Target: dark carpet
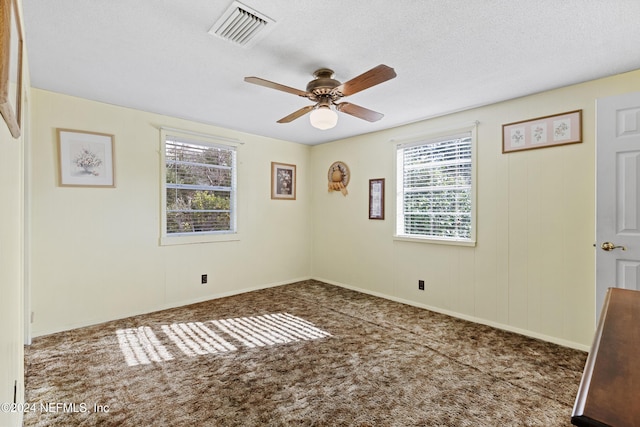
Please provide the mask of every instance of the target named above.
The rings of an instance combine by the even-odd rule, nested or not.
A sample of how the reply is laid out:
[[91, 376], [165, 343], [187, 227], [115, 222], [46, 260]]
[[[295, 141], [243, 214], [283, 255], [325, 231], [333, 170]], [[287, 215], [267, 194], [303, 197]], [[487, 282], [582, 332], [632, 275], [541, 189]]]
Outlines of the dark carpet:
[[310, 280], [36, 338], [26, 350], [26, 391], [25, 426], [476, 426], [570, 426], [571, 411], [586, 358], [586, 353], [315, 281]]

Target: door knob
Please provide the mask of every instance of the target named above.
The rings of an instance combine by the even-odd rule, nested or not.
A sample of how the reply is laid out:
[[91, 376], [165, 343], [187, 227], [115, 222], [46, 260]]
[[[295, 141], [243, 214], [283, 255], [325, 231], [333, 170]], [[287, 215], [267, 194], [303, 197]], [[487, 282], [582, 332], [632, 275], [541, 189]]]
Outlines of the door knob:
[[606, 251], [611, 251], [617, 248], [619, 248], [624, 251], [626, 251], [626, 247], [622, 246], [616, 246], [614, 243], [610, 242], [604, 242], [603, 244], [602, 242], [601, 248]]

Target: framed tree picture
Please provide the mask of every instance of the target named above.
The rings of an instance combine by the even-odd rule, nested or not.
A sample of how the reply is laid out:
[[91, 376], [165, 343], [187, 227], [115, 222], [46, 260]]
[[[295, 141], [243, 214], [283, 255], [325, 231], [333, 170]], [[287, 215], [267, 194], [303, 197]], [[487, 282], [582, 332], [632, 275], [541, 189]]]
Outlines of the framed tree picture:
[[273, 162], [271, 162], [271, 199], [296, 200], [296, 165]]
[[63, 129], [57, 129], [59, 161], [59, 186], [68, 186], [109, 187], [115, 187], [114, 174], [114, 136], [109, 134]]

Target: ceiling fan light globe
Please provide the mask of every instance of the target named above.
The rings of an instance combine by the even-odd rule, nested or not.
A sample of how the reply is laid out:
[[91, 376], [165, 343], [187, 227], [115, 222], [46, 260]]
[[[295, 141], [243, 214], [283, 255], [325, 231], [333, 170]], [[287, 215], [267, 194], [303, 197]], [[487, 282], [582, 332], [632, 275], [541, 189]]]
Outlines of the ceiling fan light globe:
[[312, 126], [316, 128], [321, 130], [325, 130], [330, 129], [336, 126], [338, 118], [337, 113], [328, 107], [322, 106], [313, 110], [310, 115], [310, 122]]

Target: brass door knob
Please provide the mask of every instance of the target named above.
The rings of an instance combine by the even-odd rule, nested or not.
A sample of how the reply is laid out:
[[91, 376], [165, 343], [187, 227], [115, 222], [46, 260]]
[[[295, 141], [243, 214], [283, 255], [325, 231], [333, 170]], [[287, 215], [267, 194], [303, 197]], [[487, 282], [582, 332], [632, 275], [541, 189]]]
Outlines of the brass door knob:
[[626, 247], [622, 246], [616, 246], [614, 243], [610, 242], [603, 242], [600, 248], [606, 251], [611, 251], [617, 248], [619, 248], [624, 251], [626, 251]]

